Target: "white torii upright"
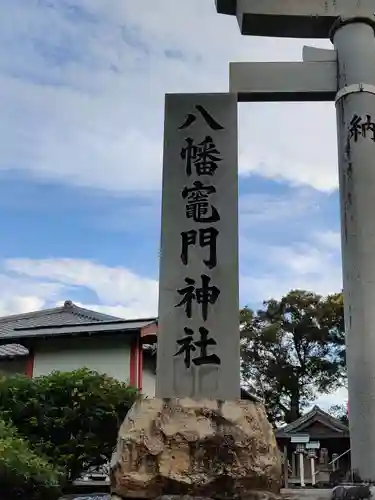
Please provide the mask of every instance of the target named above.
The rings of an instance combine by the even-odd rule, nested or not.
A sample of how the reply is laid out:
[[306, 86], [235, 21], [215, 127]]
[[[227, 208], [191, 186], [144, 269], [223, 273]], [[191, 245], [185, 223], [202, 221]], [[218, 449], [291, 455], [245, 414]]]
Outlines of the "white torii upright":
[[238, 94], [238, 101], [335, 101], [337, 114], [340, 200], [341, 210], [342, 252], [346, 332], [352, 468], [357, 471], [362, 480], [375, 481], [375, 34], [375, 0], [216, 0], [217, 12], [237, 16], [242, 35], [307, 38], [331, 38], [335, 51], [304, 47], [303, 62], [269, 63], [230, 63], [230, 92]]

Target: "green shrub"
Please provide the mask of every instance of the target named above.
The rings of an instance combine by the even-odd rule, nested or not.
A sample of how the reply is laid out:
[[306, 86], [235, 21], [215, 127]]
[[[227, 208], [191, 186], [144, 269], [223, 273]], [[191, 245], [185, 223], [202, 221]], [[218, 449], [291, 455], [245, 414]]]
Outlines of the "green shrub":
[[60, 494], [60, 482], [61, 476], [52, 466], [48, 461], [31, 450], [27, 441], [19, 437], [17, 431], [0, 419], [0, 500], [16, 500], [20, 499], [35, 500], [53, 500], [58, 498]]
[[0, 381], [0, 415], [15, 426], [21, 436], [28, 440], [31, 446], [37, 453], [45, 456], [54, 464], [64, 470], [67, 482], [75, 481], [88, 467], [104, 465], [110, 459], [117, 437], [118, 428], [132, 404], [138, 396], [137, 390], [107, 376], [85, 369], [70, 372], [54, 372], [46, 376], [29, 379], [23, 376], [3, 377]]

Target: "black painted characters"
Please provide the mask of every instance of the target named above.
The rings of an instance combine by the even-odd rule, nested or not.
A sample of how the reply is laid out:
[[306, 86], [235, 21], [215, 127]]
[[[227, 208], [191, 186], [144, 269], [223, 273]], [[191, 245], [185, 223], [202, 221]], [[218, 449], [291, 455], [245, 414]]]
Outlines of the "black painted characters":
[[210, 277], [207, 275], [201, 275], [202, 287], [196, 287], [195, 279], [189, 278], [185, 278], [185, 282], [187, 286], [176, 291], [184, 297], [175, 307], [185, 306], [185, 311], [188, 318], [192, 318], [192, 305], [194, 300], [201, 305], [202, 311], [202, 317], [203, 321], [207, 321], [208, 315], [208, 308], [209, 304], [215, 304], [220, 294], [220, 290], [215, 286], [210, 286]]
[[181, 232], [181, 260], [184, 265], [187, 265], [189, 261], [188, 252], [190, 246], [195, 246], [197, 243], [202, 248], [208, 247], [209, 251], [209, 255], [208, 259], [203, 259], [204, 264], [210, 269], [216, 267], [217, 263], [217, 238], [220, 232], [214, 227], [207, 227], [205, 228], [200, 228], [197, 230], [193, 229], [185, 232]]
[[194, 187], [189, 188], [185, 187], [182, 191], [182, 198], [187, 200], [185, 209], [187, 218], [192, 218], [194, 222], [201, 223], [212, 223], [220, 221], [220, 216], [217, 209], [209, 203], [209, 195], [216, 193], [216, 187], [209, 185], [205, 186], [199, 181], [195, 181], [193, 184]]
[[[214, 225], [220, 221], [219, 210], [211, 202], [211, 196], [216, 194], [216, 188], [214, 184], [214, 178], [223, 159], [219, 149], [210, 133], [197, 141], [190, 137], [184, 139], [185, 145], [181, 148], [180, 157], [184, 163], [186, 177], [191, 178], [192, 184], [183, 188], [180, 195], [185, 202], [185, 217], [193, 223], [191, 229], [181, 232], [181, 261], [184, 266], [189, 266], [189, 254], [199, 247], [205, 250], [206, 254], [202, 260], [208, 271], [215, 269], [218, 264], [217, 242], [220, 235], [219, 229]], [[185, 285], [175, 291], [181, 297], [174, 307], [183, 307], [188, 324], [184, 329], [184, 336], [177, 341], [177, 350], [174, 356], [183, 356], [185, 366], [188, 370], [192, 364], [196, 366], [207, 365], [220, 365], [221, 361], [218, 355], [213, 351], [217, 343], [206, 327], [202, 325], [195, 332], [189, 325], [195, 310], [194, 304], [198, 304], [203, 324], [208, 320], [210, 306], [216, 303], [221, 293], [220, 289], [212, 283], [210, 274], [202, 274], [198, 277], [192, 276], [185, 277]], [[224, 129], [203, 106], [198, 104], [194, 108], [194, 112], [188, 114], [184, 122], [178, 130], [187, 130], [200, 116], [210, 129], [217, 132]]]
[[375, 142], [375, 124], [371, 116], [372, 115], [368, 115], [364, 118], [355, 114], [352, 119], [350, 123], [349, 132], [349, 140], [354, 140], [354, 142], [358, 142], [361, 137], [365, 139], [369, 139]]
[[185, 139], [187, 145], [182, 149], [180, 154], [182, 159], [185, 160], [186, 173], [189, 178], [191, 176], [194, 169], [198, 176], [206, 175], [213, 176], [218, 168], [218, 163], [223, 160], [219, 155], [221, 154], [217, 149], [215, 144], [210, 136], [206, 136], [204, 140], [198, 144], [194, 144], [194, 140], [189, 137]]
[[[224, 127], [217, 122], [209, 113], [204, 107], [200, 105], [196, 105], [195, 108], [200, 114], [211, 129], [216, 131], [225, 129]], [[179, 127], [179, 130], [187, 129], [195, 122], [197, 118], [194, 113], [189, 113], [186, 118], [185, 122]]]
[[[184, 361], [186, 368], [190, 368], [192, 362], [197, 366], [211, 364], [220, 365], [222, 360], [215, 354], [208, 354], [208, 346], [216, 346], [217, 342], [213, 338], [209, 338], [209, 332], [206, 328], [202, 327], [199, 328], [199, 333], [200, 339], [194, 342], [194, 331], [186, 326], [183, 331], [187, 334], [176, 342], [181, 347], [175, 355], [180, 355], [184, 354]], [[197, 347], [199, 351], [198, 355], [192, 358], [192, 353], [197, 351]]]

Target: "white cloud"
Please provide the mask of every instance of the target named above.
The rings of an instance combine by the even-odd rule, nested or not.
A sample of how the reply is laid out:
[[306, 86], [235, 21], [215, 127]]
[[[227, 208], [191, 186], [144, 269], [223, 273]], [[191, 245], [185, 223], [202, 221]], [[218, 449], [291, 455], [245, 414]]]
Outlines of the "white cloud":
[[297, 221], [304, 220], [307, 215], [310, 216], [319, 210], [317, 191], [308, 188], [306, 189], [299, 189], [287, 190], [278, 196], [268, 193], [260, 192], [241, 195], [239, 199], [240, 223], [246, 230], [250, 225], [259, 224], [275, 224], [279, 221], [285, 222], [291, 220]]
[[38, 296], [21, 296], [1, 297], [0, 300], [0, 316], [5, 316], [14, 314], [25, 313], [34, 311], [39, 310], [43, 308], [45, 304], [44, 300]]
[[[243, 240], [243, 251], [247, 256], [246, 271], [241, 280], [241, 289], [243, 300], [247, 303], [260, 303], [271, 298], [277, 299], [292, 289], [299, 289], [310, 290], [323, 295], [339, 292], [342, 288], [342, 277], [339, 247], [332, 248], [332, 241], [337, 237], [331, 232], [313, 235], [309, 241], [292, 243], [290, 246], [262, 245]], [[251, 267], [251, 260], [262, 262], [261, 272], [256, 266]]]
[[[72, 89], [44, 87], [27, 83], [14, 79], [0, 78], [0, 101], [11, 103], [17, 100], [21, 110], [15, 113], [12, 106], [7, 106], [5, 110], [6, 119], [0, 126], [0, 135], [3, 139], [2, 147], [0, 151], [0, 168], [29, 170], [37, 179], [51, 179], [75, 185], [117, 190], [153, 189], [159, 184], [161, 176], [161, 151], [158, 142], [142, 132], [140, 126], [132, 127], [126, 131], [126, 120], [131, 119], [131, 112], [127, 119], [124, 112], [111, 97], [102, 96], [97, 100], [95, 96], [83, 95]], [[41, 113], [43, 117], [43, 123], [33, 126]]]
[[284, 180], [293, 186], [311, 186], [318, 190], [330, 192], [338, 187], [337, 153], [336, 146], [336, 122], [334, 105], [323, 103], [275, 103], [273, 104], [253, 104], [243, 105], [240, 114], [242, 126], [240, 130], [240, 171], [244, 174], [254, 172], [267, 178]]
[[[9, 259], [4, 262], [6, 271], [11, 272], [17, 276], [21, 285], [26, 280], [34, 284], [34, 289], [46, 287], [59, 290], [58, 300], [66, 300], [71, 293], [77, 294], [94, 293], [98, 300], [97, 305], [85, 305], [85, 307], [101, 310], [118, 314], [122, 317], [132, 318], [157, 315], [157, 281], [139, 276], [126, 268], [104, 266], [87, 260], [73, 259], [43, 259], [39, 260], [25, 259]], [[47, 297], [53, 301], [57, 302], [56, 296]]]
[[[157, 315], [155, 308], [152, 309], [147, 307], [143, 308], [139, 308], [133, 304], [128, 306], [124, 305], [116, 305], [112, 306], [110, 305], [96, 304], [84, 303], [77, 301], [73, 302], [79, 306], [83, 307], [87, 309], [96, 311], [113, 316], [126, 319], [143, 318], [156, 317]], [[62, 305], [62, 302], [59, 304]]]
[[320, 242], [322, 245], [327, 247], [328, 249], [335, 250], [339, 251], [341, 248], [341, 237], [339, 232], [338, 232], [327, 230], [327, 231], [315, 233], [314, 236], [317, 242]]
[[348, 393], [347, 388], [341, 387], [334, 392], [330, 394], [324, 394], [320, 395], [314, 404], [318, 405], [320, 407], [324, 410], [328, 410], [331, 406], [338, 405], [346, 405], [348, 400]]
[[4, 269], [0, 273], [0, 316], [5, 315], [31, 311], [40, 309], [45, 305], [47, 300], [53, 301], [57, 299], [62, 288], [61, 284], [44, 281], [37, 283], [32, 279], [27, 276], [20, 276], [11, 272], [7, 274]]
[[[97, 187], [117, 191], [143, 191], [160, 187], [164, 93], [169, 92], [201, 92], [224, 91], [228, 88], [228, 62], [236, 60], [300, 60], [302, 41], [241, 37], [235, 19], [216, 14], [213, 0], [161, 0], [157, 2], [124, 0], [81, 0], [41, 2], [16, 0], [8, 3], [0, 20], [0, 98], [2, 105], [0, 168], [26, 170], [39, 179], [47, 178], [74, 185]], [[309, 185], [321, 190], [333, 189], [337, 187], [334, 105], [313, 103], [314, 105], [292, 104], [240, 106], [240, 171], [244, 174], [256, 172], [268, 178], [285, 180], [294, 185]]]
[[[7, 259], [4, 263], [5, 272], [12, 274], [12, 279], [5, 275], [0, 280], [12, 280], [12, 293], [6, 296], [19, 297], [36, 297], [44, 301], [56, 302], [73, 296], [95, 295], [97, 302], [90, 301], [90, 305], [85, 301], [86, 307], [97, 309], [122, 317], [137, 317], [157, 314], [158, 284], [156, 280], [140, 276], [128, 269], [121, 267], [112, 267], [82, 259], [52, 259]], [[337, 236], [331, 232], [318, 233], [308, 242], [295, 243], [288, 246], [274, 246], [242, 239], [242, 251], [246, 256], [246, 260], [243, 264], [240, 279], [241, 303], [260, 304], [263, 300], [280, 297], [291, 289], [308, 289], [325, 295], [341, 290], [341, 268], [338, 248], [332, 248], [332, 242]], [[23, 308], [22, 301], [14, 303]], [[249, 267], [249, 262], [255, 262], [253, 266]], [[262, 265], [257, 265], [258, 260]]]

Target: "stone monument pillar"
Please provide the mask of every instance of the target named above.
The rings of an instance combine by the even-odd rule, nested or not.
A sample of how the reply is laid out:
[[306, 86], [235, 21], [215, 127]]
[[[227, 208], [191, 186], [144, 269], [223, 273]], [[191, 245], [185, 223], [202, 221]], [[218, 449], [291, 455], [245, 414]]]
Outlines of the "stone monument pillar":
[[166, 95], [163, 177], [162, 223], [159, 296], [158, 341], [156, 396], [162, 398], [183, 397], [231, 400], [240, 398], [240, 362], [238, 276], [238, 234], [237, 97], [230, 94], [190, 95]]
[[156, 398], [139, 400], [127, 416], [119, 432], [117, 448], [111, 463], [111, 493], [122, 498], [153, 498], [165, 495], [182, 495], [227, 498], [267, 499], [279, 494], [281, 478], [281, 462], [273, 430], [268, 422], [263, 405], [254, 401], [240, 401], [240, 352], [238, 278], [238, 220], [237, 97], [230, 94], [185, 94], [166, 96], [162, 210]]

